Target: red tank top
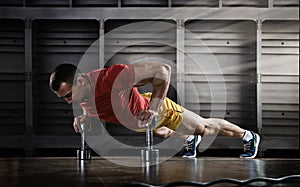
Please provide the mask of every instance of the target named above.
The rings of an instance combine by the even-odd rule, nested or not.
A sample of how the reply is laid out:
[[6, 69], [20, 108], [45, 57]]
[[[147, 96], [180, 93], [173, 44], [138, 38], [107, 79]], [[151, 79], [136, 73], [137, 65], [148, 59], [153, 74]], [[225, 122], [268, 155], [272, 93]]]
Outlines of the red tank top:
[[134, 68], [130, 65], [121, 64], [117, 64], [108, 68], [104, 68], [87, 73], [86, 75], [95, 91], [94, 96], [86, 102], [80, 104], [86, 111], [91, 117], [95, 117], [105, 121], [118, 124], [122, 124], [128, 126], [136, 126], [137, 121], [134, 116], [136, 116], [137, 112], [148, 108], [149, 100], [141, 96], [136, 87], [134, 87]]

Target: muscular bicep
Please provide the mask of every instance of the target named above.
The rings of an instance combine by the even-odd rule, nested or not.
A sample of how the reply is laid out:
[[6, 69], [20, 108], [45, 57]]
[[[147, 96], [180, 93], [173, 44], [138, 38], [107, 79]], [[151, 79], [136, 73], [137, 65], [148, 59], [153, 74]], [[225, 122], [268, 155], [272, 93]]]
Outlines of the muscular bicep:
[[132, 64], [135, 73], [134, 86], [142, 86], [147, 84], [150, 83], [152, 84], [156, 82], [155, 80], [157, 80], [169, 82], [170, 77], [169, 73], [169, 66], [165, 64], [157, 63], [149, 63], [143, 62], [145, 63], [136, 63]]

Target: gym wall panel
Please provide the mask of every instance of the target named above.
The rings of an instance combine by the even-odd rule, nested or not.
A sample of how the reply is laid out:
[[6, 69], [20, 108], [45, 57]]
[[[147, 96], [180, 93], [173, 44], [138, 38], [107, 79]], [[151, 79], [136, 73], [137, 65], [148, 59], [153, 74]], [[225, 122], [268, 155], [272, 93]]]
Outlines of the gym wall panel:
[[[299, 21], [265, 21], [262, 25], [262, 63], [261, 61], [262, 83], [262, 132], [265, 137], [272, 138], [282, 138], [286, 136], [293, 137], [293, 141], [299, 146]], [[280, 148], [281, 143], [277, 144]]]
[[[187, 107], [192, 106], [193, 111], [205, 117], [222, 117], [245, 128], [256, 130], [256, 89], [255, 85], [256, 61], [256, 24], [252, 21], [213, 21], [195, 20], [186, 22], [185, 27], [187, 31], [185, 35], [185, 50], [186, 54], [185, 63], [185, 103]], [[193, 93], [191, 90], [195, 90]]]
[[33, 7], [68, 7], [69, 5], [69, 0], [50, 0], [52, 1], [46, 0], [26, 0], [26, 6]]
[[23, 2], [25, 1], [22, 0], [1, 0], [0, 2], [0, 6], [5, 6], [12, 7], [23, 6]]
[[[73, 112], [72, 105], [67, 104], [64, 99], [57, 98], [57, 96], [53, 93], [51, 91], [48, 85], [49, 77], [52, 70], [58, 65], [64, 63], [69, 63], [78, 65], [81, 59], [89, 47], [98, 39], [99, 33], [99, 22], [96, 20], [33, 20], [33, 70], [34, 118], [34, 123], [33, 127], [34, 131], [37, 135], [66, 135], [75, 134], [72, 127], [73, 121]], [[97, 45], [88, 53], [95, 61], [95, 65], [99, 65], [99, 50]]]
[[0, 93], [0, 135], [20, 135], [25, 133], [25, 46], [25, 34], [24, 30], [25, 28], [25, 24], [23, 20], [7, 19], [0, 19], [0, 60], [0, 87], [3, 89]]
[[245, 1], [237, 0], [222, 0], [222, 4], [225, 8], [227, 6], [231, 7], [233, 6], [238, 7], [236, 6], [243, 7], [267, 7], [268, 5], [268, 0], [249, 0]]
[[176, 7], [177, 6], [183, 6], [187, 7], [189, 6], [193, 7], [197, 6], [202, 7], [218, 7], [219, 5], [219, 0], [188, 0], [184, 1], [180, 0], [173, 0], [172, 2], [172, 6]]
[[172, 0], [174, 1], [170, 1], [172, 2], [172, 6], [189, 6], [193, 7], [197, 6], [202, 7], [218, 7], [219, 5], [219, 0], [184, 0], [186, 1], [178, 0]]
[[[117, 61], [120, 59], [115, 58], [115, 55], [123, 54], [126, 58], [119, 58], [126, 61], [126, 60], [131, 62], [141, 58], [138, 54], [144, 55], [144, 59], [145, 58], [153, 56], [162, 57], [168, 60], [174, 61], [176, 56], [175, 55], [175, 49], [173, 48], [176, 43], [176, 29], [175, 31], [176, 25], [173, 21], [155, 20], [107, 20], [105, 23], [105, 61], [111, 60], [110, 58], [114, 57], [113, 61]], [[168, 55], [170, 54], [174, 56]]]
[[122, 0], [121, 3], [123, 7], [152, 7], [158, 6], [161, 7], [165, 6], [166, 8], [168, 5], [168, 0]]
[[73, 0], [72, 2], [74, 7], [117, 7], [118, 5], [118, 0]]
[[274, 7], [299, 7], [299, 0], [273, 0]]

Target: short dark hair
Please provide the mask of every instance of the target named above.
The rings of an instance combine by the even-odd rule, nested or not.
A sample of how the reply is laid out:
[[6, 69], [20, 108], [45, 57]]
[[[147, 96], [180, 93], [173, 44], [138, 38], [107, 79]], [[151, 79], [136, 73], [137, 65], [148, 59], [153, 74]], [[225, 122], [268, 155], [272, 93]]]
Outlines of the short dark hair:
[[51, 90], [56, 91], [58, 91], [61, 85], [61, 83], [65, 82], [71, 85], [73, 85], [73, 82], [75, 75], [77, 71], [77, 67], [75, 65], [71, 64], [60, 64], [54, 69], [50, 76], [49, 87], [50, 85]]

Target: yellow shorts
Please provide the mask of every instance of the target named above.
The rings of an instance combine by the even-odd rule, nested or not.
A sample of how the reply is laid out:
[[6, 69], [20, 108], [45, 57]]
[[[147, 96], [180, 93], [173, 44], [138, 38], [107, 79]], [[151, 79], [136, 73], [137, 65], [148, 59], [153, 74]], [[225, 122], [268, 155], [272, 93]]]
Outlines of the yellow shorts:
[[[158, 128], [162, 126], [165, 126], [173, 130], [176, 130], [179, 126], [182, 120], [182, 114], [183, 110], [182, 107], [168, 98], [165, 98], [160, 109], [158, 113]], [[152, 94], [153, 93], [145, 93], [140, 95], [142, 96], [142, 97], [150, 99]]]

